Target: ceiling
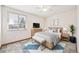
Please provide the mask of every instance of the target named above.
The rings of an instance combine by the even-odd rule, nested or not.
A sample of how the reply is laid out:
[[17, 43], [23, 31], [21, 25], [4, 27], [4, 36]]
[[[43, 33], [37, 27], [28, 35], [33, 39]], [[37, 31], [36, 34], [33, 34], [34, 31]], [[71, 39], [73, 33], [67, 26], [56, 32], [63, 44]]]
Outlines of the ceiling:
[[6, 5], [9, 7], [20, 10], [26, 12], [30, 13], [43, 17], [48, 17], [57, 13], [60, 13], [68, 11], [72, 9], [75, 9], [77, 7], [74, 5], [44, 5], [44, 7], [48, 10], [44, 11], [43, 9], [45, 8], [41, 8], [41, 5]]

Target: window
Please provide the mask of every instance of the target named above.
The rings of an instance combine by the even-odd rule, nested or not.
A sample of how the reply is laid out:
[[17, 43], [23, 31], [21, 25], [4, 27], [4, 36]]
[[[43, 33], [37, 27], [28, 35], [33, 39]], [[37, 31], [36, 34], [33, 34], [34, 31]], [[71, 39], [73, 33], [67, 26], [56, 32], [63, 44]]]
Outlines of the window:
[[26, 21], [25, 22], [26, 18], [24, 15], [20, 15], [15, 13], [9, 13], [9, 20], [8, 27], [9, 25], [9, 30], [16, 30], [25, 29], [26, 25], [25, 27]]

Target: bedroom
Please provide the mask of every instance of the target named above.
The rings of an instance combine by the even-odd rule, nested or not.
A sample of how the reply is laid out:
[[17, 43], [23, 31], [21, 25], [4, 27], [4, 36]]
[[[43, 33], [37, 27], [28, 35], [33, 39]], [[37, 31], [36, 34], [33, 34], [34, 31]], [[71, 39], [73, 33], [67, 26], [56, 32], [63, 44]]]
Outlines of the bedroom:
[[[55, 48], [53, 51], [54, 52], [64, 53], [61, 51], [63, 51], [66, 53], [71, 53], [69, 52], [75, 53], [79, 51], [77, 51], [78, 49], [78, 45], [76, 44], [79, 44], [75, 42], [74, 44], [72, 41], [73, 40], [69, 40], [71, 35], [70, 28], [69, 26], [74, 25], [75, 29], [76, 29], [74, 35], [76, 37], [75, 40], [76, 40], [78, 32], [77, 33], [78, 27], [77, 21], [78, 11], [79, 13], [78, 8], [78, 6], [74, 5], [47, 5], [42, 6], [40, 5], [0, 5], [0, 14], [1, 12], [0, 16], [1, 20], [0, 18], [1, 25], [0, 23], [1, 27], [0, 28], [1, 28], [0, 32], [1, 36], [0, 37], [1, 37], [0, 42], [1, 49], [0, 50], [1, 53], [14, 52], [18, 53], [21, 52], [21, 53], [24, 52], [28, 52], [26, 51], [25, 51], [26, 48], [23, 47], [26, 46], [28, 42], [34, 43], [32, 42], [34, 42], [36, 45], [37, 47], [38, 46], [41, 45], [40, 48], [39, 50], [38, 48], [38, 52], [36, 48], [36, 50], [29, 50], [30, 52], [39, 53], [45, 52], [48, 53], [46, 52], [50, 53], [53, 52], [49, 49], [48, 49], [50, 45], [48, 42], [47, 46], [45, 46], [46, 44], [44, 46], [39, 42], [37, 46], [37, 44], [37, 42], [35, 43], [34, 39], [33, 41], [33, 35], [34, 36], [36, 32], [43, 31], [43, 32], [48, 31], [50, 30], [48, 29], [53, 29], [53, 31], [56, 31], [56, 29], [59, 33], [61, 29], [64, 33], [62, 33], [62, 36], [64, 36], [63, 38], [61, 43], [59, 44], [61, 44], [65, 47], [63, 48], [58, 46], [57, 48], [58, 48], [57, 52]], [[41, 41], [43, 40], [41, 39], [43, 38], [39, 38], [42, 40], [38, 40]], [[37, 28], [32, 28], [34, 27], [39, 27]], [[65, 36], [66, 39], [64, 39]], [[33, 47], [34, 46], [30, 47], [33, 48]], [[24, 21], [19, 21], [22, 20]], [[23, 49], [24, 49], [24, 51], [22, 50]], [[40, 51], [43, 50], [45, 51]], [[63, 27], [63, 31], [62, 29]], [[67, 50], [65, 51], [63, 50]], [[21, 22], [23, 23], [20, 23]], [[14, 27], [11, 27], [12, 26]], [[60, 35], [61, 37], [61, 34]], [[78, 40], [77, 41], [78, 43]], [[64, 46], [65, 45], [67, 46]]]

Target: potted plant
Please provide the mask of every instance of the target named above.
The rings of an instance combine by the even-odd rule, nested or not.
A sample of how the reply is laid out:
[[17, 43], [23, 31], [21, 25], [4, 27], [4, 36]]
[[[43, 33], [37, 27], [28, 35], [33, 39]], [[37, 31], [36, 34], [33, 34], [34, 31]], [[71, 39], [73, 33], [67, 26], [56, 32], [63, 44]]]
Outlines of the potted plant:
[[70, 31], [72, 35], [73, 36], [74, 36], [75, 30], [75, 26], [74, 25], [70, 25]]
[[70, 25], [70, 31], [71, 33], [70, 40], [72, 43], [76, 43], [76, 37], [74, 36], [75, 30], [75, 26], [74, 25]]

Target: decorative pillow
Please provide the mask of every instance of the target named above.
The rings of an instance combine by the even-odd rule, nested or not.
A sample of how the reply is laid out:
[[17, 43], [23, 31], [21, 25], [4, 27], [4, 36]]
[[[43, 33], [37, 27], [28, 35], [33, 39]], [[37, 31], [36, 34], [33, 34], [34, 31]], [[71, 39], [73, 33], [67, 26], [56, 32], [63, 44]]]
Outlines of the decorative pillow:
[[48, 27], [47, 29], [44, 29], [44, 32], [51, 32], [49, 33], [53, 32], [52, 27]]
[[57, 29], [55, 28], [53, 28], [53, 32], [57, 32]]
[[62, 32], [63, 30], [63, 33], [67, 33], [68, 32], [67, 28], [63, 28]]
[[48, 30], [49, 33], [52, 33], [54, 31], [52, 30]]
[[61, 33], [62, 32], [62, 28], [58, 27], [49, 27], [43, 31], [47, 32], [51, 32], [49, 33], [54, 32]]
[[60, 33], [60, 28], [59, 29], [58, 27], [57, 32]]

